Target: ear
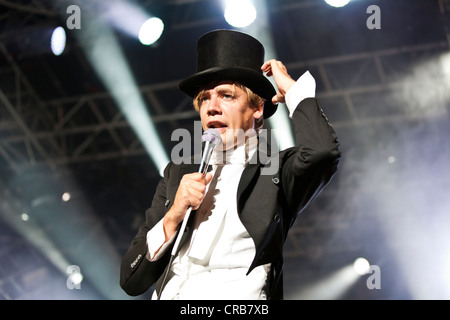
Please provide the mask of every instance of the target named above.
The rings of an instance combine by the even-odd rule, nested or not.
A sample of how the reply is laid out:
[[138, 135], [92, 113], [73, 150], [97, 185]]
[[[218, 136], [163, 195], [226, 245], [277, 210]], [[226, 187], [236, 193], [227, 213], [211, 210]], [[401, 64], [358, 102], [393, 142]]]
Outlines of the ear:
[[264, 102], [262, 102], [259, 106], [254, 109], [255, 111], [253, 115], [254, 119], [258, 119], [262, 117], [264, 109]]

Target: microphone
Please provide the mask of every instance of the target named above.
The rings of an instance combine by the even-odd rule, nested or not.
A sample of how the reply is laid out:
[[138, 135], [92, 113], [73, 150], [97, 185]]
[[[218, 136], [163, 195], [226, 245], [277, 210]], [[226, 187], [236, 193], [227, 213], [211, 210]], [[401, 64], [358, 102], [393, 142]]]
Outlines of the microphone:
[[[202, 137], [202, 141], [205, 142], [201, 161], [198, 172], [205, 175], [209, 166], [209, 162], [213, 151], [218, 144], [222, 141], [220, 134], [216, 129], [211, 128], [204, 131]], [[175, 242], [174, 246], [172, 250], [172, 256], [175, 256], [178, 250], [179, 245], [192, 209], [193, 208], [189, 208], [186, 213]]]
[[[210, 128], [204, 131], [202, 137], [202, 141], [205, 142], [201, 161], [198, 172], [205, 175], [209, 166], [210, 158], [214, 149], [222, 140], [219, 132], [215, 129]], [[191, 212], [193, 208], [189, 207], [185, 215], [184, 219], [179, 229], [177, 237], [171, 253], [171, 256], [163, 279], [161, 284], [161, 288], [159, 294], [157, 294], [157, 299], [160, 300], [162, 292], [165, 286], [170, 267], [178, 250], [185, 228]]]
[[209, 165], [209, 161], [212, 153], [214, 149], [222, 140], [219, 133], [216, 129], [207, 129], [202, 136], [202, 141], [205, 142], [204, 148], [201, 161], [198, 172], [203, 174], [204, 176], [206, 173]]

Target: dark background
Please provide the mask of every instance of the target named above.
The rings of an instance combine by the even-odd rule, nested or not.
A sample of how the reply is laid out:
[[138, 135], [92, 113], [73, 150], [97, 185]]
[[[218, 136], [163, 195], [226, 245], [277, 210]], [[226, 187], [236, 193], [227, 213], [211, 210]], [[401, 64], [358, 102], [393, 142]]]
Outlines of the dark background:
[[[265, 34], [273, 40], [275, 57], [283, 61], [294, 79], [309, 69], [317, 81], [317, 95], [325, 112], [338, 133], [343, 157], [339, 171], [328, 187], [297, 220], [288, 237], [285, 252], [285, 299], [446, 299], [450, 297], [449, 185], [450, 31], [450, 5], [448, 0], [354, 0], [344, 8], [334, 8], [319, 0], [266, 0], [269, 28]], [[150, 203], [161, 175], [89, 59], [78, 38], [92, 19], [102, 19], [96, 1], [85, 2], [0, 0], [0, 299], [127, 299], [118, 286], [120, 257], [125, 253]], [[133, 0], [142, 10], [159, 16], [166, 25], [159, 42], [151, 46], [142, 46], [136, 38], [110, 25], [168, 155], [175, 143], [169, 139], [173, 130], [183, 127], [192, 130], [193, 121], [198, 119], [190, 100], [176, 89], [176, 83], [195, 72], [197, 38], [210, 30], [230, 27], [224, 19], [220, 2], [213, 0]], [[53, 27], [65, 24], [68, 15], [65, 10], [69, 4], [78, 4], [81, 9], [81, 30], [68, 30], [68, 46], [62, 56], [52, 56], [45, 44]], [[381, 289], [368, 289], [369, 275], [356, 277], [349, 268], [357, 257], [364, 257], [381, 271]], [[78, 265], [84, 277], [80, 290], [66, 287], [68, 265]], [[381, 10], [381, 30], [371, 30], [366, 27], [368, 5], [374, 4]], [[62, 202], [61, 194], [71, 192], [71, 201]], [[130, 19], [124, 11], [119, 20]], [[27, 213], [29, 220], [22, 221], [22, 213]], [[118, 1], [101, 1], [112, 6]], [[150, 292], [139, 298], [149, 298]]]

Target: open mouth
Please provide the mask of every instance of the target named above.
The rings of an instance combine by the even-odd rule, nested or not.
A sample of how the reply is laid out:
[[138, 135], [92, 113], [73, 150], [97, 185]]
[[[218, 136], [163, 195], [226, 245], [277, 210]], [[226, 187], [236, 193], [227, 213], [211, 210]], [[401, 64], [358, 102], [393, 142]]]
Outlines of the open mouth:
[[227, 128], [227, 125], [219, 121], [210, 121], [212, 122], [208, 122], [207, 126], [209, 127], [207, 128], [213, 128], [217, 130], [221, 133], [225, 132]]

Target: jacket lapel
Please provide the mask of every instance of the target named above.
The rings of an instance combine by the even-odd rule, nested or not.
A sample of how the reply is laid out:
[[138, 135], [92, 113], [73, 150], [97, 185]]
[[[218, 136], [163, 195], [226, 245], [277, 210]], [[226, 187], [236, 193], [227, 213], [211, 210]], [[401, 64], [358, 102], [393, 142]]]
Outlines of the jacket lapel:
[[247, 198], [251, 191], [254, 184], [259, 175], [259, 173], [264, 164], [261, 163], [260, 154], [263, 150], [261, 150], [261, 146], [264, 145], [270, 158], [270, 151], [271, 153], [270, 145], [265, 137], [260, 135], [258, 138], [258, 142], [257, 151], [250, 160], [243, 172], [241, 179], [239, 183], [237, 193], [237, 197], [238, 213], [241, 214], [244, 205]]
[[257, 163], [255, 164], [248, 164], [244, 170], [242, 174], [241, 179], [238, 186], [237, 195], [237, 209], [240, 216], [246, 200], [251, 190], [252, 181], [253, 181], [258, 177], [257, 173], [259, 172], [261, 164]]

